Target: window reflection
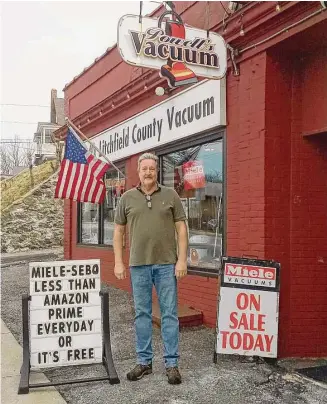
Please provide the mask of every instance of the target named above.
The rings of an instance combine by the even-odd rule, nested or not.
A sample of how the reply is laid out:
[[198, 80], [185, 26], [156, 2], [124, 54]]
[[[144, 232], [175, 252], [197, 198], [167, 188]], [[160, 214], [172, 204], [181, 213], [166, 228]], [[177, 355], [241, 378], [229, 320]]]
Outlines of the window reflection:
[[111, 170], [106, 173], [105, 181], [106, 189], [106, 196], [104, 204], [104, 244], [109, 245], [113, 245], [114, 221], [114, 217], [116, 208], [122, 195], [125, 191], [125, 179], [115, 170]]
[[99, 228], [99, 205], [90, 203], [81, 203], [81, 212], [82, 238], [81, 242], [87, 244], [99, 244], [99, 238], [98, 240], [99, 234], [98, 230]]
[[113, 245], [114, 219], [115, 210], [120, 199], [125, 190], [125, 179], [114, 168], [105, 174], [104, 179], [106, 190], [106, 194], [104, 202], [101, 205], [89, 203], [79, 203], [81, 219], [79, 223], [79, 228], [81, 231], [81, 238], [80, 242], [86, 244], [100, 244]]
[[223, 169], [222, 160], [222, 139], [218, 141], [172, 153], [163, 157], [163, 184], [174, 188], [180, 196], [188, 221], [189, 241], [188, 262], [189, 266], [194, 266], [212, 269], [213, 268], [219, 268], [222, 248], [222, 196], [223, 182], [222, 173]]

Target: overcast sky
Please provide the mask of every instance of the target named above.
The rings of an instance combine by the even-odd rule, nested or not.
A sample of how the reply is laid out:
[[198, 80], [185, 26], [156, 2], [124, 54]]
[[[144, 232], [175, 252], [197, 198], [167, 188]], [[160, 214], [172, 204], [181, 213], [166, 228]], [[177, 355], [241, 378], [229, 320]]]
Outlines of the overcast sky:
[[[86, 67], [93, 63], [94, 59], [104, 53], [106, 49], [116, 43], [118, 19], [126, 13], [139, 14], [139, 1], [49, 1], [31, 2], [1, 1], [1, 104], [21, 104], [49, 106], [51, 88], [58, 89], [58, 97], [63, 97], [63, 87]], [[1, 122], [1, 139], [12, 139], [16, 135], [23, 139], [32, 139], [37, 127], [37, 121], [50, 121], [50, 109], [43, 107], [26, 107], [1, 105], [1, 121], [12, 121], [10, 122]], [[153, 10], [160, 5], [155, 2], [144, 2], [143, 10], [144, 14]], [[11, 122], [28, 122], [28, 124], [15, 123]]]

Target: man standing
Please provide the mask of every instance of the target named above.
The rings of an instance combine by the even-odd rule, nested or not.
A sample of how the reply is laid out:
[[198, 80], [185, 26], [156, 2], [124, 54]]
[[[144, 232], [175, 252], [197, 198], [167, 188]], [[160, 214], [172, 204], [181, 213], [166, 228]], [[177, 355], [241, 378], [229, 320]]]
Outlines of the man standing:
[[[140, 182], [138, 186], [124, 193], [117, 208], [115, 218], [114, 243], [115, 263], [114, 274], [119, 279], [126, 279], [126, 269], [123, 263], [123, 240], [127, 223], [129, 228], [130, 250], [130, 270], [135, 310], [136, 345], [137, 365], [127, 375], [128, 380], [138, 380], [145, 375], [152, 373], [152, 361], [153, 357], [152, 342], [152, 287], [155, 286], [159, 302], [161, 314], [161, 332], [164, 345], [164, 360], [169, 384], [181, 384], [181, 377], [178, 367], [178, 350], [179, 324], [177, 312], [177, 280], [187, 275], [187, 230], [185, 222], [186, 218], [181, 201], [175, 190], [158, 184], [157, 180], [158, 170], [158, 157], [147, 152], [138, 158], [138, 171]], [[177, 232], [177, 249], [175, 231]]]

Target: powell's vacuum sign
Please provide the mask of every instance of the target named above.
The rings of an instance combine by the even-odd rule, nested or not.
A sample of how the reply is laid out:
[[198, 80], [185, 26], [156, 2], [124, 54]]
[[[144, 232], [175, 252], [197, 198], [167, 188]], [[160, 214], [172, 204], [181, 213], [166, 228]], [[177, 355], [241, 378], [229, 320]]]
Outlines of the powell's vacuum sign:
[[278, 318], [279, 306], [279, 276], [280, 264], [273, 261], [253, 260], [231, 257], [223, 258], [223, 272], [220, 291], [218, 314], [218, 328], [216, 352], [223, 354], [233, 354], [269, 357], [277, 357]]
[[227, 64], [227, 55], [225, 41], [220, 35], [191, 27], [185, 25], [178, 14], [172, 13], [172, 18], [167, 21], [162, 20], [171, 12], [166, 12], [158, 19], [142, 18], [141, 24], [138, 16], [126, 15], [120, 19], [118, 27], [118, 47], [123, 60], [132, 65], [141, 66], [160, 70], [160, 75], [166, 78], [170, 87], [175, 87], [198, 82], [198, 76], [214, 79], [220, 79], [225, 75]]

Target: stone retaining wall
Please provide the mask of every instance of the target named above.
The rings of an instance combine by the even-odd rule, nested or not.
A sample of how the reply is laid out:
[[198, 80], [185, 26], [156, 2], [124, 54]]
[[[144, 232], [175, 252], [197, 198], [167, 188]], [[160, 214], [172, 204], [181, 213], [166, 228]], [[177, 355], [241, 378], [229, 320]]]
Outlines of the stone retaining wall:
[[54, 199], [54, 192], [57, 180], [57, 176], [55, 175], [37, 189], [30, 195], [2, 215], [1, 220], [1, 253], [7, 253], [21, 251], [26, 251], [36, 249], [47, 249], [55, 247], [59, 247], [63, 245], [63, 224], [64, 218], [63, 207], [64, 205], [63, 200]]

